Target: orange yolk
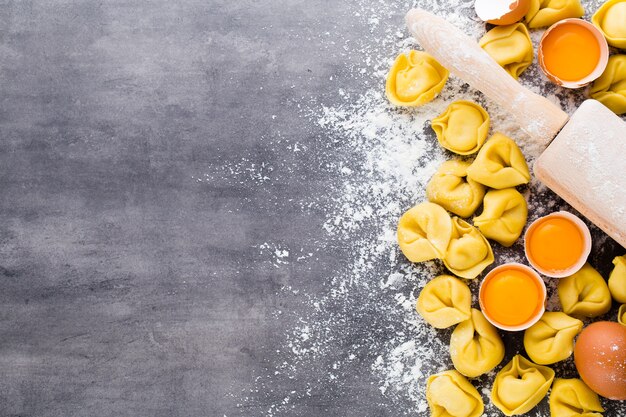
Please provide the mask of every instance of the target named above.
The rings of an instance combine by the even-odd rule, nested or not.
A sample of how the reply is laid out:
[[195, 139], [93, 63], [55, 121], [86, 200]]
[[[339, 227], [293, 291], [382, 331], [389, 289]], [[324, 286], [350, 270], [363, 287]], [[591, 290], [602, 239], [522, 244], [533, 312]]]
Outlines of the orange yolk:
[[547, 70], [553, 75], [564, 81], [577, 81], [581, 80], [592, 73], [596, 67], [600, 59], [600, 45], [592, 32], [583, 26], [576, 24], [568, 24], [567, 23], [556, 27], [550, 31], [542, 43], [542, 48], [544, 63]]
[[584, 250], [584, 239], [578, 227], [572, 221], [562, 218], [548, 218], [537, 226], [527, 238], [526, 242], [528, 255], [534, 263], [545, 270], [554, 272], [566, 270], [578, 262]]
[[499, 272], [492, 276], [483, 285], [482, 291], [483, 305], [485, 309], [485, 313], [494, 320], [503, 325], [510, 326], [516, 326], [521, 325], [527, 322], [540, 310], [542, 303], [541, 296], [542, 292], [535, 278], [520, 270], [512, 269], [508, 269]]

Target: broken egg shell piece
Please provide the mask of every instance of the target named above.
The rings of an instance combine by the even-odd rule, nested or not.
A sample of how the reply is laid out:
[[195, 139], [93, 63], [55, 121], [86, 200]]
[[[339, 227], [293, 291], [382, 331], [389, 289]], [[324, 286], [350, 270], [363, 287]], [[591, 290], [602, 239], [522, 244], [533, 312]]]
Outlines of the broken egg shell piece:
[[477, 14], [480, 19], [488, 23], [496, 25], [507, 25], [515, 23], [521, 20], [529, 10], [530, 6], [530, 0], [475, 0], [475, 9]]

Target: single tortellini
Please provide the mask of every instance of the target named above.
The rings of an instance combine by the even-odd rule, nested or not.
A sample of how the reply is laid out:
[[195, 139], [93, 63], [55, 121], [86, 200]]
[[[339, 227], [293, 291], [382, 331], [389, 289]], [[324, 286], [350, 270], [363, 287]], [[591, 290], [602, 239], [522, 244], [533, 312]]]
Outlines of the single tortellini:
[[476, 278], [486, 267], [494, 262], [494, 255], [491, 246], [485, 237], [474, 227], [465, 221], [455, 216], [452, 220], [453, 227], [450, 241], [445, 255], [443, 259], [444, 264], [451, 272], [460, 277], [468, 279]]
[[626, 0], [609, 0], [602, 5], [592, 17], [592, 21], [603, 33], [609, 45], [622, 49], [626, 49]]
[[505, 348], [496, 328], [486, 319], [481, 311], [476, 309], [471, 309], [471, 318], [459, 324], [454, 330], [451, 336], [450, 345], [450, 350], [451, 358], [455, 368], [462, 374], [468, 377], [477, 377], [495, 368], [504, 359]]
[[473, 222], [485, 237], [496, 241], [506, 247], [510, 247], [519, 238], [526, 223], [528, 211], [526, 199], [514, 188], [507, 188], [500, 190], [491, 190], [485, 194], [482, 214], [474, 218]]
[[427, 283], [420, 293], [418, 297], [416, 308], [419, 314], [430, 324], [436, 328], [447, 328], [470, 318], [470, 313], [472, 296], [469, 288], [466, 283], [450, 275], [440, 275]]
[[467, 169], [470, 165], [469, 162], [458, 160], [450, 160], [441, 164], [437, 171], [430, 180], [426, 188], [426, 193], [428, 200], [441, 206], [451, 212], [461, 217], [468, 217], [472, 215], [480, 205], [485, 194], [485, 186], [471, 179], [467, 178]]
[[626, 303], [626, 255], [618, 256], [613, 259], [614, 268], [609, 276], [608, 285], [610, 291], [612, 296], [617, 302], [622, 303]]
[[550, 395], [549, 404], [551, 417], [602, 417], [603, 408], [601, 405], [598, 395], [594, 392], [581, 380], [576, 378], [572, 379], [566, 379], [556, 378], [553, 384]]
[[564, 312], [569, 315], [591, 317], [596, 317], [606, 313], [611, 309], [611, 295], [606, 282], [600, 274], [587, 262], [579, 271], [568, 277], [560, 279], [557, 288], [559, 298]]
[[518, 354], [503, 368], [498, 372], [495, 378], [492, 390], [491, 397], [493, 404], [508, 416], [523, 414], [527, 412], [537, 405], [546, 395], [555, 376], [555, 372], [549, 367], [535, 364]]
[[431, 121], [431, 124], [441, 146], [455, 153], [462, 155], [468, 155], [477, 152], [486, 140], [488, 134], [490, 123], [490, 119], [488, 114], [484, 108], [478, 104], [470, 101], [459, 100], [451, 103], [443, 113]]
[[482, 398], [474, 386], [464, 377], [455, 370], [449, 370], [430, 376], [427, 381], [426, 398], [430, 408], [432, 417], [478, 417], [482, 415], [484, 410], [484, 406]]
[[501, 133], [495, 133], [486, 143], [479, 152], [476, 158], [467, 170], [468, 177], [482, 184], [492, 188], [499, 189], [514, 187], [518, 185], [525, 184], [530, 181], [530, 175], [527, 163], [520, 149], [514, 141]]
[[433, 57], [425, 52], [412, 50], [407, 53], [401, 53], [396, 59], [387, 77], [386, 84], [386, 95], [390, 102], [399, 106], [419, 106], [429, 102], [435, 98], [443, 88], [449, 76], [449, 72]]
[[452, 222], [450, 216], [445, 209], [436, 204], [428, 202], [423, 202], [410, 209], [401, 216], [398, 224], [397, 235], [400, 248], [404, 255], [412, 262], [420, 262], [437, 258], [442, 258], [445, 254], [451, 238], [452, 230]]
[[485, 34], [479, 41], [479, 45], [502, 67], [513, 77], [517, 79], [522, 72], [532, 64], [533, 58], [533, 47], [528, 30], [522, 22], [505, 26], [496, 26]]
[[546, 312], [537, 323], [525, 330], [524, 337], [524, 345], [526, 352], [532, 361], [538, 364], [546, 365], [555, 363], [566, 359], [572, 354], [574, 345], [574, 338], [582, 330], [583, 322], [568, 315], [562, 312]]
[[561, 20], [568, 18], [580, 18], [586, 13], [579, 0], [530, 0], [530, 7], [525, 17], [525, 19], [529, 28], [536, 28], [549, 26]]
[[620, 115], [626, 113], [626, 55], [614, 55], [609, 58], [607, 66], [603, 73], [592, 85], [589, 92], [591, 98], [598, 100], [616, 114]]
[[618, 322], [621, 324], [626, 326], [626, 304], [622, 304], [624, 305], [621, 305], [618, 311]]

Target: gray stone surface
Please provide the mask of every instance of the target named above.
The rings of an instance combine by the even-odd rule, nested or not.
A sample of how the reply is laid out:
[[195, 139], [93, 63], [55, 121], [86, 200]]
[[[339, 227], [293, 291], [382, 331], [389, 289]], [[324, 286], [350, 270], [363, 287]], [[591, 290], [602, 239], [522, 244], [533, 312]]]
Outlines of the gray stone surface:
[[[324, 240], [322, 211], [300, 211], [298, 202], [315, 193], [322, 195], [334, 177], [320, 166], [320, 153], [333, 151], [319, 145], [321, 130], [300, 116], [295, 103], [306, 97], [332, 97], [337, 86], [327, 82], [334, 75], [349, 89], [359, 90], [341, 70], [341, 44], [323, 49], [317, 42], [301, 42], [309, 35], [342, 29], [344, 38], [364, 36], [368, 28], [351, 25], [349, 3], [277, 0], [243, 1], [23, 1], [0, 1], [0, 416], [259, 416], [292, 389], [319, 378], [325, 367], [314, 367], [294, 380], [276, 378], [270, 389], [246, 402], [241, 397], [255, 388], [255, 377], [269, 373], [283, 334], [296, 320], [302, 300], [282, 294], [284, 285], [303, 290], [313, 297], [323, 289], [320, 277], [328, 277], [350, 252]], [[321, 386], [293, 409], [294, 416], [394, 415], [369, 377], [370, 357], [354, 364], [341, 391]], [[263, 260], [257, 248], [269, 238], [316, 252], [316, 262], [305, 268], [275, 268]], [[229, 167], [257, 167], [265, 162], [271, 182], [227, 175]], [[308, 153], [286, 153], [268, 143], [267, 137], [297, 139], [310, 145]], [[279, 321], [274, 314], [278, 309], [287, 312]], [[367, 332], [366, 323], [352, 323]], [[212, 181], [198, 181], [207, 174]]]

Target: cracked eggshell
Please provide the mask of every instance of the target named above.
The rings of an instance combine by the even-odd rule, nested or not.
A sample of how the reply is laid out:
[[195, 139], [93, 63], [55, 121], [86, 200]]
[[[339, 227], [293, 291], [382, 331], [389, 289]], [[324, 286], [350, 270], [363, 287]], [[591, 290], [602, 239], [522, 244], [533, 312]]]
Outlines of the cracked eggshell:
[[530, 0], [475, 0], [475, 9], [477, 14], [480, 19], [488, 23], [496, 25], [509, 25], [519, 21], [526, 15], [530, 7]]

